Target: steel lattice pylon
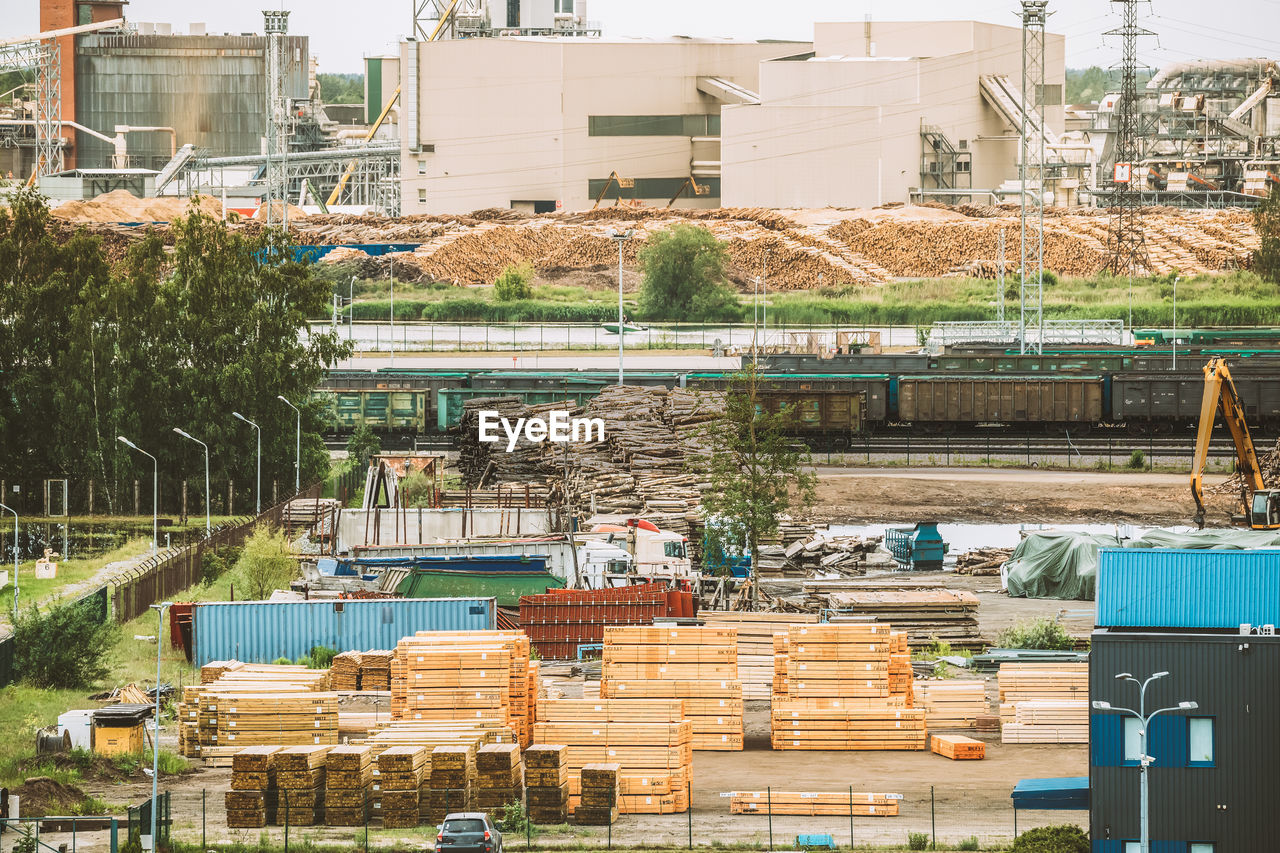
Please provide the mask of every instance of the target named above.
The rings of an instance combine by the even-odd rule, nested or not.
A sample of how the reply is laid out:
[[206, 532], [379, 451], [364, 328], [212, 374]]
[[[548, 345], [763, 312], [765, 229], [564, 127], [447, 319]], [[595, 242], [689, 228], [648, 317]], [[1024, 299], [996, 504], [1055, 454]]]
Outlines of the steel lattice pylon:
[[[1044, 91], [1045, 35], [1048, 0], [1022, 0], [1022, 72], [1021, 93], [1023, 101], [1020, 132], [1021, 150], [1019, 171], [1021, 199], [1021, 265], [1019, 339], [1021, 352], [1041, 353], [1043, 338], [1043, 245], [1045, 154], [1044, 116], [1041, 111]], [[1034, 330], [1034, 340], [1028, 340], [1028, 330]]]
[[266, 183], [267, 225], [273, 224], [273, 202], [282, 202], [282, 226], [287, 228], [288, 184], [286, 178], [290, 123], [290, 113], [286, 89], [286, 70], [288, 63], [284, 39], [288, 29], [289, 11], [264, 11], [264, 29], [267, 44], [265, 58], [267, 84], [266, 121]]
[[1131, 276], [1149, 271], [1150, 265], [1140, 217], [1141, 195], [1144, 183], [1137, 172], [1140, 159], [1138, 118], [1137, 71], [1137, 37], [1155, 35], [1137, 24], [1137, 0], [1110, 0], [1122, 7], [1123, 22], [1121, 27], [1103, 34], [1122, 38], [1121, 91], [1114, 112], [1115, 151], [1108, 240], [1109, 268], [1114, 274]]
[[22, 41], [0, 46], [0, 70], [19, 70], [34, 69], [36, 78], [35, 131], [36, 172], [40, 176], [51, 175], [62, 171], [64, 167], [63, 146], [61, 136], [61, 71], [60, 48], [55, 40], [37, 40]]

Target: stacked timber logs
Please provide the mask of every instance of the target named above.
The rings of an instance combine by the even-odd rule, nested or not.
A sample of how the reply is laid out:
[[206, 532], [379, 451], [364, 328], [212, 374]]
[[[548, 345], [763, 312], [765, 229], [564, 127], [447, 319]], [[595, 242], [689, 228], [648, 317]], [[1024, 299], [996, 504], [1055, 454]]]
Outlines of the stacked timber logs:
[[559, 824], [566, 821], [569, 813], [569, 772], [566, 758], [568, 747], [564, 745], [545, 744], [532, 746], [524, 752], [526, 792], [526, 807], [528, 820], [536, 824]]
[[326, 757], [332, 746], [294, 746], [282, 749], [273, 756], [276, 784], [278, 791], [278, 822], [292, 826], [308, 826], [321, 824], [324, 818]]
[[426, 748], [419, 746], [394, 746], [386, 749], [377, 756], [376, 763], [377, 780], [376, 785], [384, 828], [409, 828], [420, 824], [420, 801], [423, 782], [429, 772], [429, 755]]
[[989, 575], [999, 575], [1001, 566], [1010, 559], [1014, 549], [1008, 548], [982, 548], [962, 553], [957, 557], [956, 572], [960, 574], [966, 574], [978, 576]]
[[575, 810], [575, 822], [581, 825], [609, 825], [615, 822], [618, 816], [621, 797], [621, 787], [620, 783], [621, 765], [614, 763], [592, 763], [584, 765], [581, 771], [581, 794], [580, 801]]
[[820, 571], [825, 575], [833, 572], [845, 575], [864, 575], [870, 557], [878, 552], [883, 537], [836, 536], [827, 534], [816, 534], [804, 539], [794, 541], [784, 549], [784, 554], [791, 570], [784, 569], [782, 574], [806, 574], [812, 571]]
[[[1267, 488], [1275, 488], [1280, 487], [1280, 439], [1277, 439], [1275, 447], [1271, 450], [1257, 454], [1257, 462]], [[1242, 486], [1242, 474], [1237, 471], [1222, 482], [1204, 487], [1205, 493], [1218, 494], [1240, 495]]]
[[1000, 714], [1002, 724], [1002, 740], [1007, 743], [1088, 743], [1088, 663], [1003, 663], [998, 674]]
[[736, 627], [667, 627], [609, 626], [604, 632], [601, 696], [608, 699], [682, 699], [686, 716], [692, 723], [692, 745], [695, 750], [741, 750], [743, 746], [743, 712], [742, 683], [738, 680]]
[[823, 624], [790, 626], [783, 655], [787, 672], [783, 695], [774, 697], [771, 716], [773, 749], [921, 750], [927, 747], [925, 711], [910, 708], [911, 681], [900, 674], [903, 656], [910, 667], [904, 639], [895, 639], [888, 625]]
[[524, 795], [524, 774], [520, 746], [513, 744], [491, 744], [480, 747], [476, 754], [476, 783], [472, 805], [477, 810], [494, 812], [510, 804], [522, 802]]
[[900, 794], [887, 793], [839, 792], [794, 792], [770, 791], [735, 791], [730, 794], [730, 814], [794, 815], [805, 816], [895, 816], [899, 814]]
[[554, 411], [569, 410], [574, 417], [581, 412], [570, 402], [550, 402], [527, 407], [518, 397], [503, 397], [475, 398], [464, 402], [459, 428], [459, 454], [458, 467], [466, 484], [473, 487], [483, 487], [491, 484], [542, 480], [552, 471], [544, 462], [544, 442], [529, 441], [522, 429], [512, 449], [508, 451], [508, 438], [501, 429], [496, 431], [500, 441], [483, 443], [480, 439], [481, 413], [492, 412], [514, 424], [521, 418], [543, 417]]
[[332, 748], [325, 757], [325, 824], [331, 826], [359, 826], [365, 823], [370, 813], [370, 789], [373, 779], [373, 748], [362, 745], [343, 745]]
[[224, 796], [228, 828], [260, 828], [274, 822], [276, 810], [275, 804], [276, 796], [274, 772], [272, 758], [281, 748], [274, 746], [256, 746], [240, 750], [233, 756], [230, 788]]
[[569, 775], [570, 809], [574, 810], [580, 804], [583, 765], [602, 761], [617, 762], [621, 767], [620, 786], [622, 797], [619, 807], [624, 813], [669, 813], [687, 811], [689, 786], [692, 778], [692, 723], [685, 717], [681, 700], [580, 700], [560, 699], [541, 703], [538, 711], [540, 720], [535, 726], [535, 742], [566, 745], [565, 761]]

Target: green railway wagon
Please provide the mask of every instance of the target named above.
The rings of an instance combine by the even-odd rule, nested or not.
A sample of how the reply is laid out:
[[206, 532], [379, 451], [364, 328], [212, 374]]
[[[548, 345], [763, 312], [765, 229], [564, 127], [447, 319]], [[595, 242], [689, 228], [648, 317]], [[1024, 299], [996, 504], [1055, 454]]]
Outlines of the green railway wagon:
[[492, 397], [516, 397], [527, 405], [535, 405], [557, 402], [565, 402], [571, 406], [584, 406], [597, 395], [599, 388], [580, 388], [571, 390], [552, 390], [548, 389], [503, 391], [495, 389], [443, 389], [437, 392], [436, 419], [436, 427], [439, 432], [445, 432], [460, 423], [465, 402], [474, 399]]

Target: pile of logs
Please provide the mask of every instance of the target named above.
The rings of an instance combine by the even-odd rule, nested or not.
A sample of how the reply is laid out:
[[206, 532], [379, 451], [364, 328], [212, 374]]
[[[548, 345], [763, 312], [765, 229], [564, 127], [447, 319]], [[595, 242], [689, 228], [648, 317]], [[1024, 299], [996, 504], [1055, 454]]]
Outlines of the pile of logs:
[[870, 556], [878, 552], [882, 537], [837, 536], [821, 533], [802, 540], [795, 541], [784, 550], [788, 565], [783, 574], [806, 574], [814, 573], [850, 575], [865, 574]]
[[[1269, 488], [1275, 488], [1280, 487], [1280, 439], [1278, 439], [1274, 448], [1270, 451], [1257, 453], [1257, 460], [1265, 485]], [[1238, 495], [1241, 491], [1243, 481], [1240, 472], [1235, 472], [1223, 482], [1204, 488], [1205, 493]]]
[[957, 574], [966, 574], [979, 576], [999, 574], [1001, 566], [1010, 559], [1013, 549], [1009, 548], [981, 548], [960, 554], [957, 558], [956, 569]]

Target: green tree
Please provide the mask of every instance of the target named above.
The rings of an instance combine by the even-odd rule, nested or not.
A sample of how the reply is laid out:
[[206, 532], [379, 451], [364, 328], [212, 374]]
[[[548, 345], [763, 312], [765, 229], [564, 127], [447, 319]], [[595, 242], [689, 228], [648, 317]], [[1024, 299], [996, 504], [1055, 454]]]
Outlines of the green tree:
[[652, 235], [640, 251], [639, 258], [644, 274], [639, 297], [640, 317], [651, 320], [675, 319], [690, 320], [738, 320], [742, 312], [735, 294], [728, 286], [725, 271], [728, 264], [728, 254], [723, 244], [706, 228], [680, 224]]
[[318, 73], [317, 78], [321, 99], [325, 104], [360, 104], [364, 102], [364, 75], [359, 73]]
[[287, 588], [289, 582], [298, 574], [298, 564], [291, 555], [290, 543], [283, 533], [267, 525], [258, 525], [247, 541], [233, 571], [233, 584], [243, 589], [249, 598], [257, 600], [265, 599], [276, 589]]
[[1263, 280], [1280, 285], [1280, 188], [1273, 187], [1262, 204], [1254, 210], [1254, 219], [1255, 229], [1259, 237], [1259, 248], [1252, 253], [1252, 267]]
[[811, 469], [809, 450], [788, 437], [787, 432], [796, 423], [797, 412], [787, 405], [770, 412], [761, 398], [762, 377], [754, 361], [733, 377], [725, 395], [723, 417], [710, 423], [701, 434], [710, 454], [705, 467], [711, 486], [703, 492], [702, 503], [706, 516], [716, 522], [707, 526], [711, 546], [725, 553], [735, 552], [751, 555], [752, 602], [758, 600], [759, 543], [764, 539], [776, 535], [782, 515], [811, 507], [815, 497], [816, 476]]
[[54, 605], [42, 610], [35, 605], [20, 613], [14, 627], [14, 665], [19, 678], [35, 687], [53, 689], [77, 689], [89, 687], [109, 675], [109, 655], [119, 637], [119, 630], [113, 622], [102, 620], [93, 607], [79, 602]]
[[495, 281], [494, 287], [496, 299], [501, 302], [508, 302], [527, 299], [531, 298], [533, 294], [531, 284], [534, 277], [534, 269], [528, 262], [515, 265], [509, 265], [505, 267]]
[[367, 424], [361, 423], [354, 430], [347, 444], [347, 451], [350, 459], [356, 464], [362, 466], [367, 466], [372, 456], [378, 454], [381, 449], [380, 439]]

